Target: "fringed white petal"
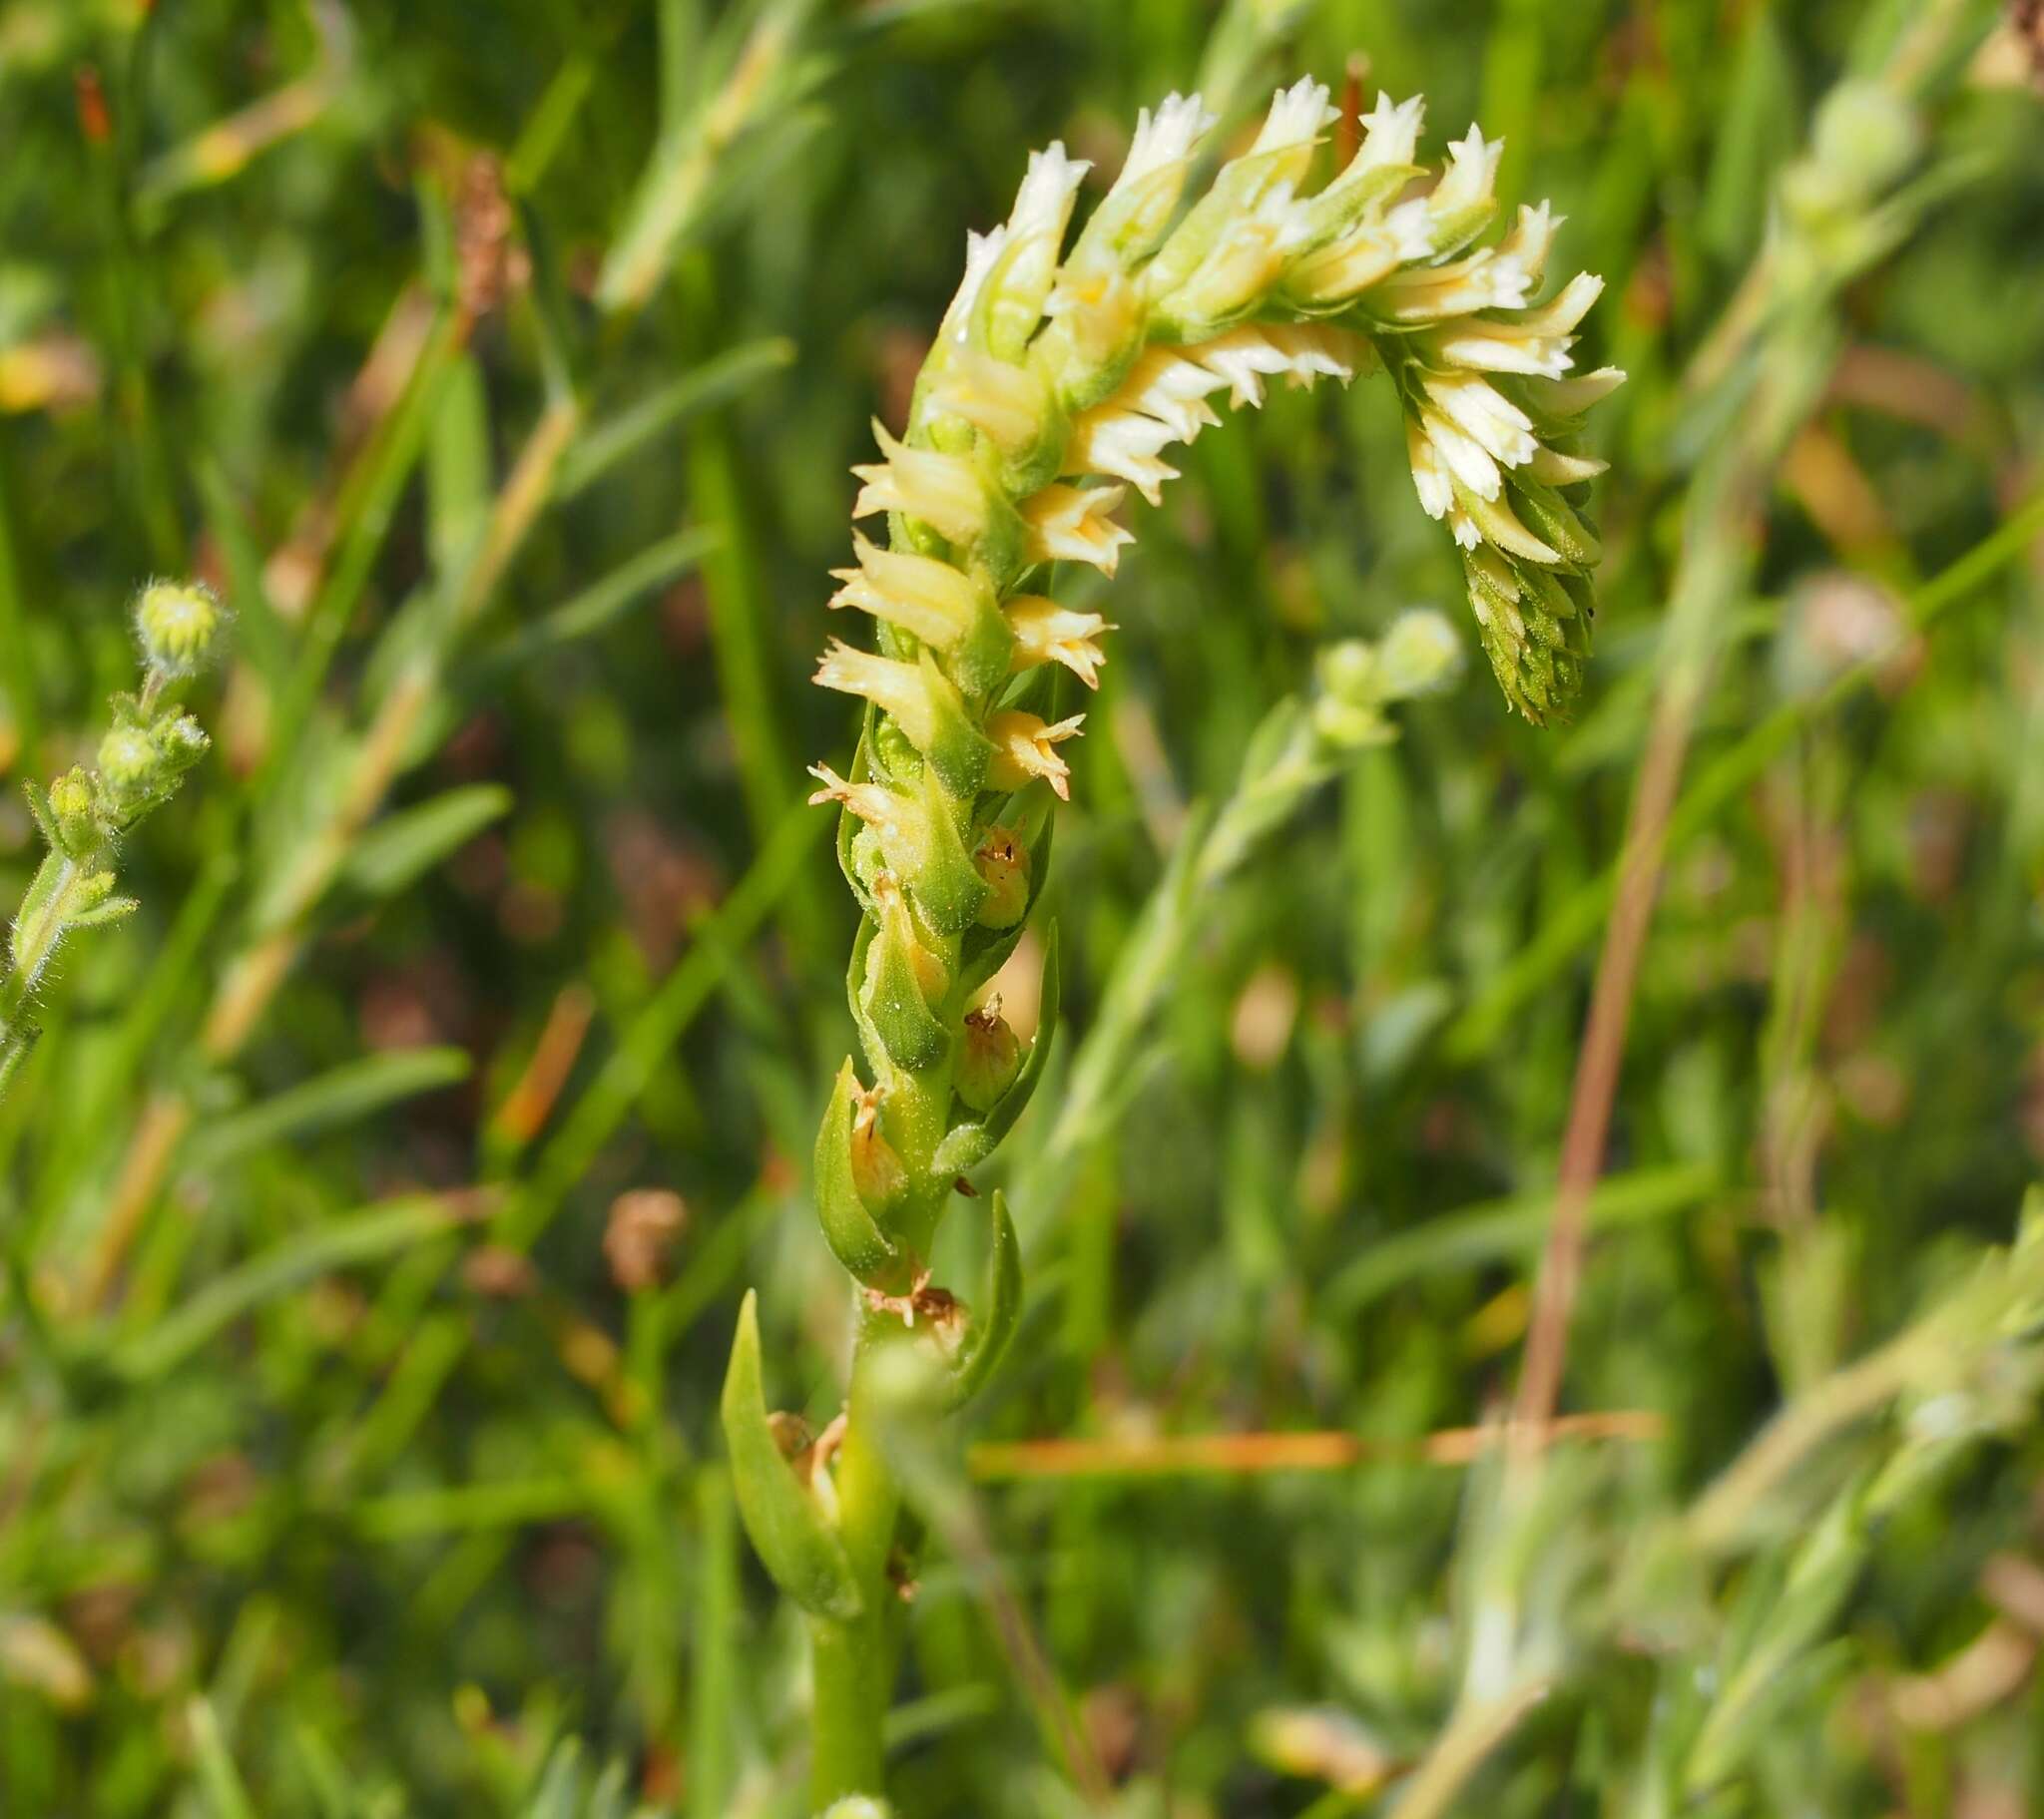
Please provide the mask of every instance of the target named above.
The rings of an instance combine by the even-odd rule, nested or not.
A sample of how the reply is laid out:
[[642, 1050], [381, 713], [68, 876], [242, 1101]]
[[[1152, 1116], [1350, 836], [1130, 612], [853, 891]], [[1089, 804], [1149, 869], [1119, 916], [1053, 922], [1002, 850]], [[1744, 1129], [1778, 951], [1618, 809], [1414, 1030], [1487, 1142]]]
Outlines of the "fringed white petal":
[[1024, 594], [1008, 601], [1005, 614], [1016, 641], [1011, 661], [1012, 673], [1020, 673], [1046, 662], [1055, 662], [1067, 669], [1089, 688], [1098, 688], [1098, 670], [1105, 660], [1097, 640], [1113, 628], [1100, 615], [1068, 609], [1045, 597]]
[[1253, 157], [1313, 145], [1323, 129], [1339, 119], [1339, 110], [1329, 105], [1329, 89], [1309, 78], [1301, 78], [1289, 88], [1277, 90], [1262, 128], [1248, 155]]
[[1091, 168], [1090, 162], [1068, 158], [1062, 142], [1054, 142], [1044, 150], [1032, 152], [1007, 225], [1009, 232], [1018, 236], [1048, 235], [1054, 243], [1061, 242], [1079, 186]]
[[1542, 382], [1533, 388], [1536, 404], [1547, 414], [1564, 417], [1578, 415], [1609, 395], [1625, 382], [1627, 375], [1621, 368], [1605, 367], [1585, 374]]
[[1205, 110], [1199, 93], [1183, 96], [1174, 92], [1161, 103], [1154, 116], [1147, 108], [1139, 112], [1137, 128], [1115, 188], [1134, 184], [1156, 172], [1187, 161], [1201, 138], [1216, 124], [1216, 117]]
[[1053, 483], [1022, 505], [1022, 514], [1027, 536], [1026, 549], [1031, 561], [1075, 561], [1085, 563], [1110, 576], [1116, 572], [1121, 547], [1135, 542], [1134, 534], [1109, 516], [1120, 505], [1126, 490], [1119, 485], [1085, 490]]
[[1178, 438], [1171, 424], [1120, 407], [1112, 401], [1084, 413], [1074, 422], [1062, 470], [1065, 475], [1098, 474], [1129, 482], [1154, 506], [1160, 504], [1162, 483], [1179, 477], [1179, 471], [1159, 458], [1162, 449]]
[[1482, 445], [1491, 456], [1507, 467], [1519, 467], [1532, 459], [1538, 448], [1530, 416], [1502, 396], [1485, 378], [1472, 372], [1429, 375], [1421, 382], [1429, 398], [1463, 431]]

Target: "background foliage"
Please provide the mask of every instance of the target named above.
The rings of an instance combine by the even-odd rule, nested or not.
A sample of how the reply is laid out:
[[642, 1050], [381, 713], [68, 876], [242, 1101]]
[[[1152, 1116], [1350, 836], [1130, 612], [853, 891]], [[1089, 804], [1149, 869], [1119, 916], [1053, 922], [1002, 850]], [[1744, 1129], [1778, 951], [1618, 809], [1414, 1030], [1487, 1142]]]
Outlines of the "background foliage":
[[[818, 1108], [849, 1035], [840, 985], [851, 920], [800, 765], [850, 750], [843, 705], [804, 684], [870, 415], [892, 422], [974, 228], [1003, 216], [1027, 148], [1057, 137], [1111, 171], [1138, 107], [1192, 83], [1240, 118], [1296, 73], [1430, 95], [1433, 146], [1475, 114], [1509, 141], [1502, 191], [1567, 213], [1561, 262], [1609, 277], [1587, 351], [1633, 374], [1602, 418], [1603, 615], [1585, 712], [1549, 735], [1507, 718], [1477, 672], [1279, 820], [1235, 870], [1172, 869], [1320, 646], [1426, 602], [1461, 611], [1454, 555], [1416, 506], [1389, 397], [1287, 398], [1201, 441], [1114, 591], [1119, 635], [1058, 848], [1068, 1035], [1007, 1169], [1031, 1272], [1031, 1312], [941, 1496], [952, 1544], [919, 1587], [896, 1754], [901, 1813], [1488, 1811], [2020, 1814], [2043, 1800], [2035, 1249], [1997, 1263], [2044, 1156], [2044, 623], [2035, 463], [2044, 422], [2044, 118], [2022, 25], [1960, 0], [949, 3], [14, 0], [0, 25], [0, 762], [17, 782], [71, 763], [134, 669], [124, 605], [148, 574], [205, 574], [237, 609], [237, 662], [194, 693], [219, 749], [125, 857], [140, 916], [75, 940], [44, 998], [45, 1037], [0, 1109], [0, 1809], [33, 1815], [797, 1810], [800, 1650], [737, 1539], [713, 1413], [740, 1284], [771, 1280], [778, 1400], [828, 1417], [845, 1314], [802, 1179]], [[1728, 572], [1633, 1021], [1564, 1387], [1569, 1410], [1636, 1414], [1524, 1482], [1450, 1436], [1498, 1408], [1515, 1380], [1608, 886], [1667, 662], [1669, 596], [1712, 562]], [[1949, 37], [1913, 176], [1808, 310], [1751, 313], [1776, 192], [1826, 86], [1926, 20]], [[1740, 440], [1773, 354], [1814, 379], [1775, 448]], [[0, 898], [13, 903], [36, 855], [18, 789], [0, 809]], [[1744, 509], [1700, 514], [1690, 479], [1720, 459], [1752, 490]], [[1158, 1478], [1155, 1435], [1235, 1436]], [[1081, 1477], [1045, 1478], [1051, 1437], [1101, 1441]], [[1783, 1404], [1774, 1452], [1697, 1497]], [[1030, 1679], [1002, 1600], [1034, 1629], [1055, 1686]], [[1284, 1472], [1272, 1435], [1346, 1436]]]

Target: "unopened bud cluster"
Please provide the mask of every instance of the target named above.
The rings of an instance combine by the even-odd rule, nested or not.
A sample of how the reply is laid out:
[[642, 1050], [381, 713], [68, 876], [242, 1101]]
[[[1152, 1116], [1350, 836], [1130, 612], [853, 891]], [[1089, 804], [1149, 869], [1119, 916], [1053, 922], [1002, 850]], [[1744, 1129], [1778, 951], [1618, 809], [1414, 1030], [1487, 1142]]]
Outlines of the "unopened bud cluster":
[[[28, 802], [49, 848], [11, 929], [7, 989], [10, 999], [24, 997], [67, 931], [115, 920], [136, 907], [131, 899], [114, 895], [116, 849], [121, 836], [172, 795], [211, 741], [194, 717], [163, 699], [166, 686], [201, 670], [217, 654], [227, 619], [216, 597], [200, 585], [159, 583], [144, 589], [133, 615], [145, 670], [142, 690], [113, 698], [111, 724], [99, 742], [92, 767], [77, 764], [40, 790], [31, 784]], [[9, 1020], [0, 1006], [0, 1030]]]

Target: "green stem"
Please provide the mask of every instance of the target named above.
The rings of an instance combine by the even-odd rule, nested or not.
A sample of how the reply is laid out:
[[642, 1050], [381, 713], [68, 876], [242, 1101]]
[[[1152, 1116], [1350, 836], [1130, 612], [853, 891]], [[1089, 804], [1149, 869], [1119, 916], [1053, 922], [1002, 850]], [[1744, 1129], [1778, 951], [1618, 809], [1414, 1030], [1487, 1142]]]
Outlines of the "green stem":
[[891, 1316], [861, 1310], [842, 1435], [834, 1469], [841, 1537], [864, 1598], [862, 1614], [847, 1623], [817, 1616], [810, 1619], [812, 1658], [812, 1804], [817, 1813], [849, 1795], [884, 1798], [882, 1735], [893, 1687], [899, 1635], [900, 1602], [888, 1574], [900, 1508], [899, 1486], [877, 1440], [869, 1397], [872, 1359], [890, 1338]]
[[884, 1646], [877, 1641], [875, 1618], [870, 1614], [848, 1625], [823, 1618], [810, 1618], [813, 1683], [811, 1789], [813, 1811], [825, 1812], [833, 1802], [855, 1795], [883, 1796], [882, 1727], [889, 1689], [882, 1674]]

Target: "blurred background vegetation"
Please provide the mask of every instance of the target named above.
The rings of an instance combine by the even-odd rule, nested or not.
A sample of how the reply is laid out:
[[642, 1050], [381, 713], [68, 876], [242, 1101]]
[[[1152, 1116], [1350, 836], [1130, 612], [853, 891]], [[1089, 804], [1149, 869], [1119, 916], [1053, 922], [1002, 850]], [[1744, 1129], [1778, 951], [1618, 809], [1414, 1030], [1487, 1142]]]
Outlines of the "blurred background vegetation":
[[[238, 612], [236, 661], [192, 692], [218, 750], [126, 857], [141, 915], [71, 946], [0, 1128], [0, 1811], [31, 1816], [799, 1811], [799, 1638], [738, 1540], [713, 1415], [740, 1287], [769, 1280], [781, 1403], [831, 1413], [846, 1310], [805, 1201], [814, 1121], [850, 1034], [840, 984], [853, 920], [800, 769], [850, 752], [846, 711], [805, 682], [871, 416], [893, 423], [974, 228], [1003, 218], [1027, 149], [1057, 138], [1111, 174], [1139, 107], [1194, 84], [1235, 124], [1295, 75], [1431, 98], [1430, 149], [1474, 116], [1508, 143], [1501, 193], [1567, 214], [1558, 261], [1610, 279], [1584, 351], [1633, 375], [1599, 420], [1604, 609], [1584, 712], [1552, 734], [1507, 718], [1480, 665], [1197, 891], [1171, 870], [1320, 647], [1424, 603], [1464, 614], [1453, 551], [1417, 508], [1387, 395], [1289, 397], [1201, 441], [1113, 591], [1119, 633], [1058, 846], [1067, 1030], [1006, 1169], [1032, 1279], [1024, 1330], [973, 1420], [969, 1517], [918, 1588], [894, 1758], [901, 1814], [1896, 1813], [2015, 1819], [2044, 1805], [2037, 1249], [1997, 1257], [2044, 1162], [2044, 60], [2035, 11], [1952, 0], [9, 0], [0, 42], [0, 901], [14, 903], [36, 857], [19, 783], [73, 762], [134, 671], [125, 605], [148, 575], [204, 575]], [[1642, 757], [1676, 700], [1689, 736], [1572, 1326], [1562, 1407], [1601, 1418], [1526, 1485], [1465, 1436], [1515, 1384], [1599, 943]], [[1905, 62], [1917, 142], [1871, 149], [1811, 115], [1833, 83]], [[988, 1602], [1013, 1596], [1057, 1686], [1035, 1694]], [[1044, 1698], [1070, 1705], [1082, 1760], [1060, 1759]]]

